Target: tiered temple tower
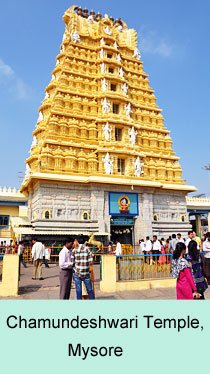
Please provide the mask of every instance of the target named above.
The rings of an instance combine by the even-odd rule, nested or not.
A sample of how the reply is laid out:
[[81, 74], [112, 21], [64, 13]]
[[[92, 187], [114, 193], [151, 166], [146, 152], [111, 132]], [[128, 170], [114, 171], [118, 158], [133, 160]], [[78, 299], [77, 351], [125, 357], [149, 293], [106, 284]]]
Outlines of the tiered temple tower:
[[[81, 232], [95, 232], [116, 236], [129, 231], [131, 235], [125, 240], [138, 242], [140, 237], [154, 233], [162, 235], [178, 230], [184, 232], [189, 228], [186, 212], [185, 194], [195, 188], [186, 185], [182, 178], [182, 171], [177, 157], [172, 149], [172, 141], [168, 131], [165, 127], [161, 109], [157, 106], [154, 91], [150, 88], [148, 78], [143, 69], [140, 52], [137, 46], [137, 34], [135, 30], [129, 29], [123, 20], [97, 14], [93, 11], [73, 6], [65, 12], [63, 17], [66, 27], [51, 80], [45, 91], [45, 97], [40, 108], [29, 157], [26, 161], [26, 175], [21, 189], [29, 193], [29, 213], [34, 230], [68, 230], [75, 234]], [[127, 211], [120, 211], [120, 194], [126, 196]], [[113, 211], [111, 206], [118, 202], [119, 211]], [[131, 208], [132, 204], [138, 204], [135, 213]]]

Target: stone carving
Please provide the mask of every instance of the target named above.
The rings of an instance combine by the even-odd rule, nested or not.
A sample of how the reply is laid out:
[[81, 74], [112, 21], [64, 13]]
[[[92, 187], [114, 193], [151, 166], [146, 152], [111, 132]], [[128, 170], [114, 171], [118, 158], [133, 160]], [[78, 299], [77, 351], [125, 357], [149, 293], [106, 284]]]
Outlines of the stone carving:
[[109, 126], [109, 124], [107, 121], [106, 125], [103, 125], [103, 131], [105, 140], [107, 141], [111, 140], [111, 138], [112, 126]]
[[25, 179], [28, 179], [30, 175], [31, 171], [30, 167], [27, 163], [26, 165], [25, 175]]
[[40, 110], [37, 122], [40, 122], [44, 119], [43, 116], [42, 112]]
[[77, 31], [74, 31], [71, 35], [71, 41], [75, 43], [80, 42], [80, 37]]
[[62, 42], [63, 42], [67, 39], [66, 34], [65, 32], [63, 35]]
[[46, 91], [44, 99], [48, 99], [50, 96], [48, 92]]
[[101, 46], [105, 45], [105, 42], [103, 37], [100, 41]]
[[126, 116], [130, 118], [131, 112], [132, 114], [131, 104], [129, 103], [127, 104], [125, 104], [125, 110]]
[[106, 80], [105, 77], [102, 81], [101, 79], [101, 88], [103, 92], [107, 91], [108, 89], [108, 85]]
[[102, 111], [105, 115], [105, 113], [109, 113], [111, 110], [111, 105], [110, 101], [108, 101], [105, 97], [102, 101]]
[[122, 32], [123, 30], [122, 24], [121, 26], [120, 24], [117, 28], [119, 32]]
[[102, 161], [103, 161], [106, 174], [110, 174], [109, 175], [113, 173], [113, 162], [110, 157], [109, 153], [107, 152], [106, 156], [102, 157]]
[[89, 15], [88, 20], [89, 23], [92, 24], [94, 23], [94, 19], [93, 15]]
[[128, 132], [130, 139], [130, 143], [133, 145], [137, 144], [136, 143], [136, 137], [138, 133], [138, 131], [135, 131], [134, 127], [132, 127], [132, 128], [128, 130]]
[[31, 145], [31, 150], [33, 148], [38, 144], [36, 136], [33, 136], [32, 144]]
[[139, 49], [137, 48], [134, 50], [133, 57], [139, 59], [140, 60], [141, 59], [141, 55]]
[[140, 177], [142, 173], [143, 174], [144, 173], [142, 169], [142, 168], [144, 165], [144, 163], [141, 163], [139, 156], [135, 159], [134, 164], [134, 174], [136, 177]]
[[101, 73], [105, 73], [105, 71], [106, 67], [104, 63], [102, 63], [101, 65], [100, 63]]
[[120, 54], [117, 54], [116, 59], [118, 62], [121, 62], [121, 58]]
[[118, 45], [116, 41], [115, 41], [113, 45], [114, 48], [118, 49]]
[[128, 91], [128, 87], [126, 83], [125, 82], [122, 86], [122, 90], [123, 94], [127, 95]]
[[105, 58], [104, 57], [104, 50], [102, 48], [99, 53], [101, 59]]
[[122, 79], [124, 76], [124, 72], [122, 68], [122, 66], [119, 70], [119, 75]]
[[60, 63], [60, 60], [58, 58], [56, 61], [56, 65], [57, 67]]
[[56, 77], [53, 73], [52, 76], [51, 81], [55, 80], [56, 78]]
[[108, 26], [104, 29], [104, 32], [108, 35], [112, 35], [112, 32]]

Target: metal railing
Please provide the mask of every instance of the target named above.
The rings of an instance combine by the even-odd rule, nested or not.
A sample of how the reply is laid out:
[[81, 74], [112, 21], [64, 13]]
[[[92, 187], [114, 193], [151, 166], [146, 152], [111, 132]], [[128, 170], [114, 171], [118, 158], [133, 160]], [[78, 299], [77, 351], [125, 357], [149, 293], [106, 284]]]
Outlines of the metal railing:
[[171, 273], [171, 264], [172, 254], [150, 254], [146, 255], [142, 254], [138, 254], [134, 255], [127, 255], [117, 256], [117, 264], [116, 268], [117, 274], [117, 281], [126, 280], [144, 280], [159, 279], [163, 279], [172, 278]]

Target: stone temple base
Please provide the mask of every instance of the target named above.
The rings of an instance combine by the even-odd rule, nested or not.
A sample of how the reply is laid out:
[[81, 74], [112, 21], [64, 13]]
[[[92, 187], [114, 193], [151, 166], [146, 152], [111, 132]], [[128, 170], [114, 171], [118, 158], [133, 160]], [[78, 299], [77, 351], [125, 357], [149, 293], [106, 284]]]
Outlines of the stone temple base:
[[186, 201], [186, 191], [162, 190], [157, 188], [137, 187], [124, 186], [103, 184], [91, 184], [38, 181], [29, 195], [29, 217], [35, 230], [52, 232], [59, 231], [62, 236], [62, 231], [74, 234], [83, 232], [86, 234], [93, 232], [106, 236], [106, 241], [110, 241], [111, 228], [109, 210], [109, 192], [119, 192], [123, 194], [130, 193], [138, 193], [138, 205], [139, 215], [134, 217], [133, 235], [132, 242], [137, 245], [140, 239], [156, 234], [159, 238], [162, 237], [166, 238], [173, 233], [181, 233], [183, 237], [187, 236], [187, 231], [191, 229], [187, 216]]

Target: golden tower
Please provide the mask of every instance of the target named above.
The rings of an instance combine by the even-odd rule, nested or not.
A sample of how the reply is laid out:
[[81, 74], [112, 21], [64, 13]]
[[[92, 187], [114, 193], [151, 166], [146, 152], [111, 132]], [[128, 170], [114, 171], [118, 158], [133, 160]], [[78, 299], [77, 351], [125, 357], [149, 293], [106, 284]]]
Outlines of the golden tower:
[[[137, 34], [135, 30], [129, 28], [123, 20], [119, 19], [115, 20], [111, 17], [83, 9], [73, 5], [65, 13], [63, 18], [66, 26], [59, 54], [56, 58], [56, 65], [52, 73], [52, 78], [45, 91], [45, 97], [39, 110], [39, 115], [36, 127], [33, 133], [33, 139], [29, 157], [26, 161], [26, 175], [22, 186], [22, 190], [34, 191], [36, 183], [58, 181], [64, 183], [76, 183], [94, 185], [111, 185], [113, 189], [118, 185], [131, 186], [132, 190], [146, 187], [164, 191], [184, 191], [184, 195], [195, 188], [186, 185], [182, 178], [182, 171], [177, 157], [172, 149], [172, 141], [168, 131], [165, 127], [161, 110], [156, 103], [154, 92], [150, 87], [148, 77], [144, 71], [140, 53], [137, 46]], [[48, 219], [52, 218], [52, 209], [49, 208]], [[44, 215], [39, 205], [39, 214]]]

